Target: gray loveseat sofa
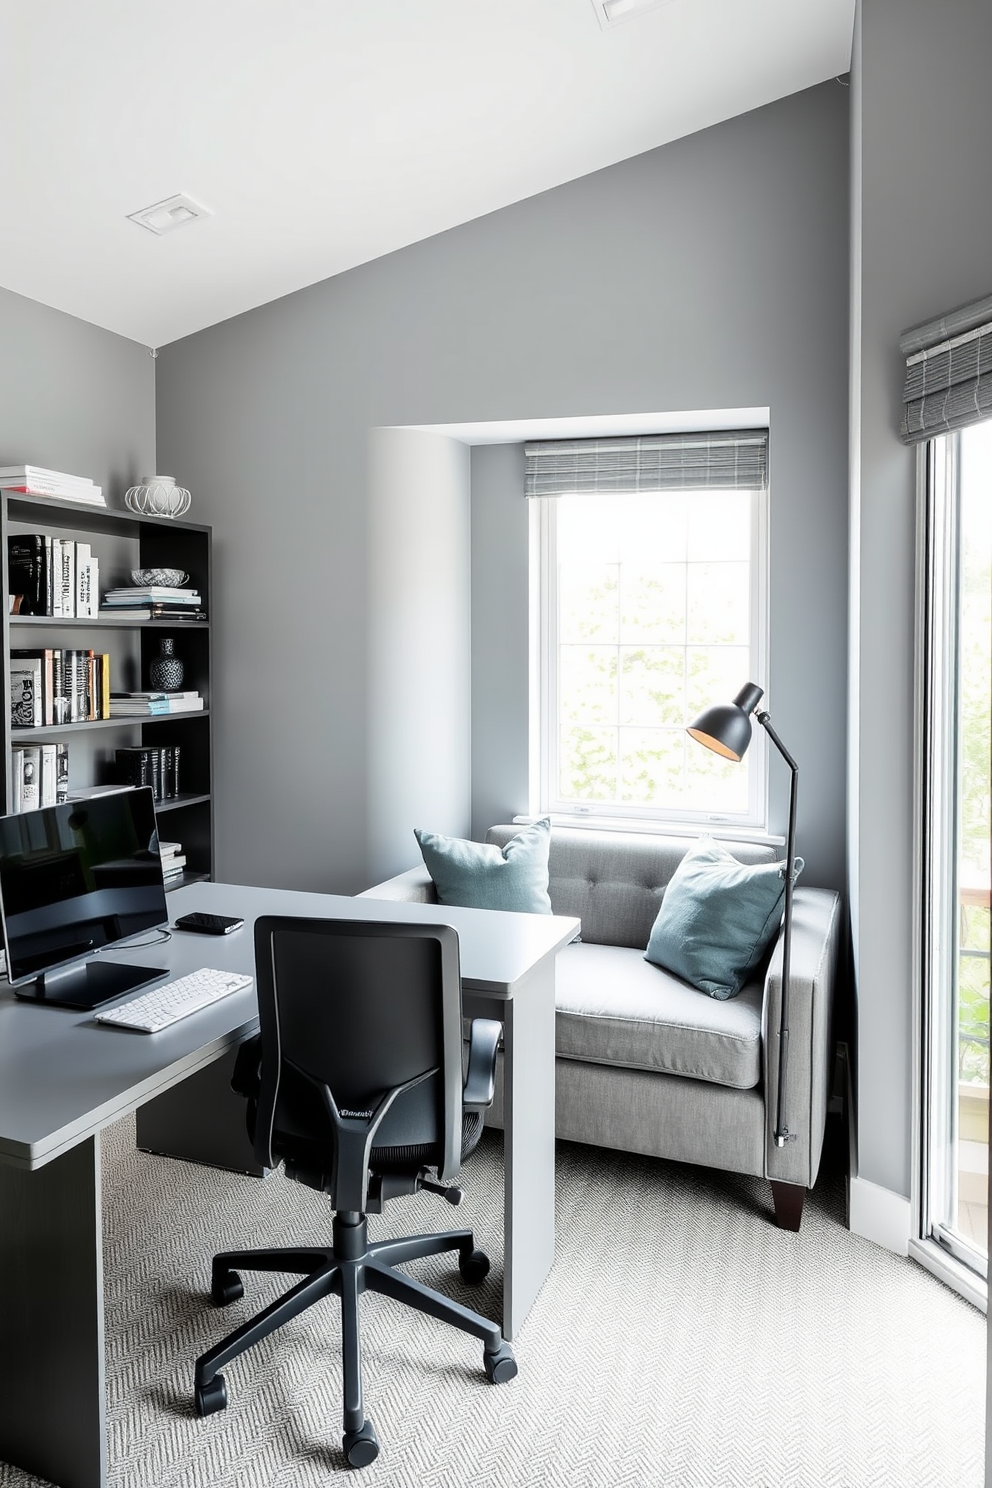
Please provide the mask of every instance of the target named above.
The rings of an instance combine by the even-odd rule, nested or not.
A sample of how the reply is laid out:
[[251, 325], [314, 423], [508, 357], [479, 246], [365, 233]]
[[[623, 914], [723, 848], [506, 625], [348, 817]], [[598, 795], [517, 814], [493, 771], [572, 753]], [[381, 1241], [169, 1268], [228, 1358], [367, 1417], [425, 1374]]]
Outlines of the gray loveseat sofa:
[[[780, 1148], [774, 1138], [781, 994], [781, 939], [736, 999], [717, 1001], [646, 961], [643, 954], [668, 881], [691, 842], [685, 838], [555, 827], [550, 846], [549, 893], [554, 913], [581, 918], [582, 940], [558, 953], [556, 983], [556, 1131], [560, 1138], [758, 1176], [770, 1180], [776, 1220], [782, 1228], [799, 1229], [804, 1195], [817, 1177], [832, 1079], [833, 1051], [831, 1016], [841, 939], [839, 898], [835, 892], [800, 885], [794, 899], [787, 1103], [788, 1128], [795, 1138]], [[367, 897], [434, 901], [433, 883], [421, 866], [364, 892]], [[772, 848], [744, 840], [723, 843], [743, 863], [768, 862], [777, 856]], [[485, 840], [503, 847], [520, 828], [503, 824], [490, 829]], [[498, 1099], [488, 1120], [502, 1124]]]

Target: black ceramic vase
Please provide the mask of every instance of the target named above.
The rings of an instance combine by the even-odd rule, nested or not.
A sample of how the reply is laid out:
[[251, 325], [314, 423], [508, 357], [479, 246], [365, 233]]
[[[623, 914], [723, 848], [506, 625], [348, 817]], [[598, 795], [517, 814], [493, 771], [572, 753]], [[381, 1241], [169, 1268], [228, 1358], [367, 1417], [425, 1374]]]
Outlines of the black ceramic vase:
[[177, 691], [181, 689], [184, 677], [184, 663], [174, 654], [174, 638], [165, 636], [161, 639], [159, 655], [150, 663], [149, 676], [152, 689], [159, 691]]

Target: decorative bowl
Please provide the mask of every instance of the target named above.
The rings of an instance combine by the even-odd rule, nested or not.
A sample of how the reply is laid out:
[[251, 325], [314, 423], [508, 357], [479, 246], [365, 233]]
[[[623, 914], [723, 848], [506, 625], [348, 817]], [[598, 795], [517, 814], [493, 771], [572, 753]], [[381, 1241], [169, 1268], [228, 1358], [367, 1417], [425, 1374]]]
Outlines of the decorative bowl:
[[171, 568], [144, 568], [131, 570], [131, 579], [133, 584], [140, 587], [153, 586], [179, 587], [186, 583], [189, 576], [185, 571]]
[[124, 498], [126, 507], [139, 515], [173, 518], [184, 515], [191, 505], [190, 491], [176, 485], [174, 476], [150, 475], [142, 477], [142, 483], [127, 490]]

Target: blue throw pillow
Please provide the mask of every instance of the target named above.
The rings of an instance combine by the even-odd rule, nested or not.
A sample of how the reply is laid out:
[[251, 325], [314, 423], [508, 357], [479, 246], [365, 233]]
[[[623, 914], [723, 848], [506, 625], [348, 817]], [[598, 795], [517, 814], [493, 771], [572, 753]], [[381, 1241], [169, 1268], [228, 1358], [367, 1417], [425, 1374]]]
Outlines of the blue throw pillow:
[[548, 889], [548, 863], [551, 824], [549, 818], [543, 818], [525, 828], [508, 842], [504, 848], [415, 829], [415, 835], [436, 889], [439, 903], [443, 905], [548, 914], [552, 913]]
[[746, 983], [781, 925], [785, 886], [783, 863], [743, 865], [713, 839], [705, 838], [686, 853], [667, 886], [645, 953], [647, 960], [671, 972], [717, 999], [735, 997]]

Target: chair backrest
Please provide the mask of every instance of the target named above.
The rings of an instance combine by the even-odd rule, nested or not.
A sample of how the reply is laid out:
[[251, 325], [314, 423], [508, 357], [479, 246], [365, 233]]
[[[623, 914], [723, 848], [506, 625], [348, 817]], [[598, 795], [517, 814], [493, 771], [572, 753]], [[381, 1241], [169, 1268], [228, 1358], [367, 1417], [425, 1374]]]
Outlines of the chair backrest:
[[254, 1133], [255, 1157], [267, 1167], [286, 1161], [287, 1171], [327, 1191], [336, 1209], [364, 1211], [369, 1164], [381, 1171], [397, 1171], [431, 1164], [445, 1180], [458, 1172], [462, 1130], [461, 991], [457, 932], [450, 926], [263, 915], [255, 923], [255, 957], [261, 1043], [261, 1073]]

